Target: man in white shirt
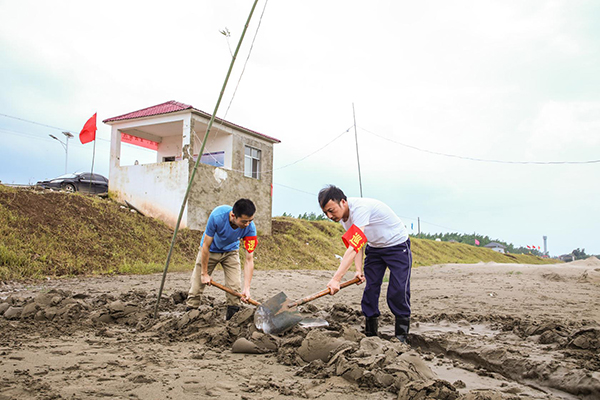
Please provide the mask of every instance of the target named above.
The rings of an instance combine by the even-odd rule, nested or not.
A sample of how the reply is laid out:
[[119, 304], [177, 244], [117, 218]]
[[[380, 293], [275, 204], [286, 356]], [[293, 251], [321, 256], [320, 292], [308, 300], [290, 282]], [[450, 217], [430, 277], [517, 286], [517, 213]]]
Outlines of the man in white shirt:
[[[362, 311], [366, 318], [365, 331], [366, 336], [376, 336], [378, 329], [377, 319], [380, 314], [378, 305], [381, 287], [386, 268], [390, 269], [390, 276], [387, 294], [387, 303], [395, 317], [395, 336], [402, 342], [406, 342], [409, 329], [411, 309], [410, 304], [410, 281], [412, 258], [408, 233], [403, 223], [387, 205], [378, 200], [365, 198], [347, 198], [341, 189], [331, 185], [321, 190], [318, 196], [319, 204], [328, 218], [336, 222], [340, 222], [346, 231], [343, 237], [347, 249], [334, 276], [327, 285], [332, 295], [339, 291], [342, 278], [354, 261], [356, 268], [355, 276], [366, 282], [361, 303]], [[363, 274], [363, 252], [365, 256]]]

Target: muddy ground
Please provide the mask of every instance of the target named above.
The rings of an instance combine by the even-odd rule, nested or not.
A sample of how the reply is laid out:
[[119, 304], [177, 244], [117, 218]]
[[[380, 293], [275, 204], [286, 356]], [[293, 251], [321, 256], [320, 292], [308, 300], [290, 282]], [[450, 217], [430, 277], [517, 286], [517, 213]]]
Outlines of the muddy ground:
[[[324, 399], [599, 399], [600, 391], [600, 261], [594, 258], [567, 264], [538, 266], [507, 264], [445, 265], [414, 268], [412, 276], [413, 321], [409, 345], [400, 344], [393, 336], [393, 319], [382, 296], [380, 338], [366, 338], [362, 333], [360, 309], [361, 285], [343, 289], [338, 295], [321, 298], [301, 308], [305, 316], [327, 320], [330, 326], [311, 328], [297, 326], [281, 335], [266, 335], [256, 330], [252, 322], [253, 307], [243, 310], [226, 324], [224, 294], [215, 288], [209, 288], [200, 310], [185, 311], [183, 300], [188, 287], [189, 273], [168, 274], [158, 319], [151, 318], [162, 275], [101, 277], [25, 283], [0, 283], [0, 399], [82, 399], [105, 398], [150, 399], [196, 399], [200, 398], [253, 399], [315, 398]], [[282, 290], [293, 300], [325, 288], [332, 271], [256, 271], [253, 283], [253, 297], [262, 302]], [[222, 271], [218, 270], [213, 279], [223, 282]]]

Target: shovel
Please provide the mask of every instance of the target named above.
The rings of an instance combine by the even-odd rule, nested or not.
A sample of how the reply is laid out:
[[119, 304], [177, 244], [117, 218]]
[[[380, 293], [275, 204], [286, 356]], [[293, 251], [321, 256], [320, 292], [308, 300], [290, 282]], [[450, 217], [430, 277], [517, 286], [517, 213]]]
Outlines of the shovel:
[[[215, 282], [211, 279], [210, 284], [224, 291], [237, 297], [242, 298], [242, 294], [239, 293], [227, 287]], [[248, 299], [247, 301], [248, 303], [256, 306], [260, 306], [260, 303], [252, 299]]]
[[[283, 291], [259, 305], [256, 310], [254, 316], [254, 320], [256, 328], [263, 331], [264, 333], [273, 334], [281, 333], [295, 325], [303, 319], [298, 312], [296, 307], [326, 295], [330, 293], [329, 287], [321, 291], [308, 296], [291, 303]], [[361, 282], [358, 277], [340, 284], [340, 289]]]

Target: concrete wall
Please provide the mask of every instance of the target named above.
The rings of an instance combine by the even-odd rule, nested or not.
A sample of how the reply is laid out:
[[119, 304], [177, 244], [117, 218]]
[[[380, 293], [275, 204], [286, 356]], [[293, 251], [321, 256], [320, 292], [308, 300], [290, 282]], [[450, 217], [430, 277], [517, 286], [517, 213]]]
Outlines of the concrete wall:
[[[230, 133], [220, 132], [216, 135], [210, 134], [205, 148], [203, 154], [215, 152], [224, 151], [224, 168], [231, 169], [232, 161], [232, 147], [233, 137]], [[196, 138], [196, 141], [194, 143], [194, 154], [198, 154], [201, 148], [202, 144], [201, 139], [202, 141], [203, 137], [201, 138]]]
[[[267, 142], [253, 138], [232, 130], [230, 136], [232, 147], [231, 169], [217, 168], [203, 164], [199, 165], [190, 194], [188, 201], [188, 226], [192, 229], [204, 229], [211, 211], [217, 206], [225, 204], [232, 205], [240, 198], [247, 198], [253, 201], [257, 208], [254, 221], [260, 234], [271, 235], [271, 213], [272, 199], [271, 194], [273, 145]], [[248, 178], [244, 176], [244, 148], [245, 144], [261, 150], [261, 179]]]
[[[112, 197], [120, 201], [127, 201], [148, 216], [160, 219], [173, 228], [175, 227], [189, 179], [189, 172], [190, 168], [186, 159], [182, 161], [119, 167], [117, 171], [111, 171], [110, 186], [110, 193]], [[180, 226], [183, 228], [187, 226], [187, 214], [189, 210], [185, 210]]]
[[254, 221], [260, 234], [271, 235], [271, 206], [270, 183], [267, 187], [263, 181], [243, 176], [240, 172], [199, 164], [188, 200], [188, 227], [192, 229], [204, 230], [211, 211], [217, 206], [225, 204], [232, 205], [240, 198], [248, 198], [254, 202], [257, 208]]
[[[232, 169], [232, 158], [233, 129], [227, 126], [215, 122], [212, 127], [203, 153], [224, 151], [224, 168]], [[197, 115], [192, 116], [193, 126], [196, 133], [194, 143], [194, 154], [198, 154], [201, 148], [208, 124], [210, 120]]]
[[[121, 122], [112, 125], [110, 170], [109, 177], [109, 191], [114, 198], [121, 201], [126, 200], [149, 216], [161, 219], [170, 226], [175, 226], [181, 206], [194, 165], [192, 155], [198, 153], [205, 133], [208, 120], [190, 112]], [[254, 202], [257, 208], [255, 223], [260, 234], [271, 235], [271, 218], [272, 196], [271, 198], [273, 145], [269, 142], [238, 131], [227, 126], [215, 124], [212, 129], [204, 152], [225, 151], [225, 168], [218, 168], [203, 164], [199, 164], [194, 180], [181, 226], [203, 231], [211, 211], [217, 206], [224, 204], [232, 205], [240, 198], [249, 198]], [[120, 157], [121, 145], [119, 129], [134, 128], [138, 126], [146, 126], [148, 131], [152, 131], [160, 140], [157, 163], [127, 166], [120, 166]], [[261, 150], [261, 172], [260, 179], [244, 177], [244, 148], [245, 144]], [[149, 126], [158, 123], [170, 123], [181, 120], [182, 135], [172, 136], [160, 136], [160, 130]], [[177, 162], [162, 162], [162, 156], [176, 155]], [[199, 140], [194, 138], [194, 130]]]
[[175, 157], [181, 160], [182, 154], [182, 136], [168, 136], [163, 138], [158, 147], [157, 156], [156, 162], [163, 162], [163, 157]]

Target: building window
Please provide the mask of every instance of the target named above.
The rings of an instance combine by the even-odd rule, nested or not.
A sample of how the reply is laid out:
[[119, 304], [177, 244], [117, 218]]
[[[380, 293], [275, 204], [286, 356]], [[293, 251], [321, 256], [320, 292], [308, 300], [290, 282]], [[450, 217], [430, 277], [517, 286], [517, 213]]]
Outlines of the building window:
[[245, 154], [244, 175], [251, 178], [260, 179], [260, 165], [261, 151], [257, 149], [247, 146], [245, 146]]
[[[212, 152], [204, 153], [201, 158], [200, 162], [204, 164], [210, 165], [216, 167], [224, 167], [224, 159], [225, 151], [219, 151], [217, 152]], [[197, 161], [198, 155], [193, 155], [194, 162]]]

